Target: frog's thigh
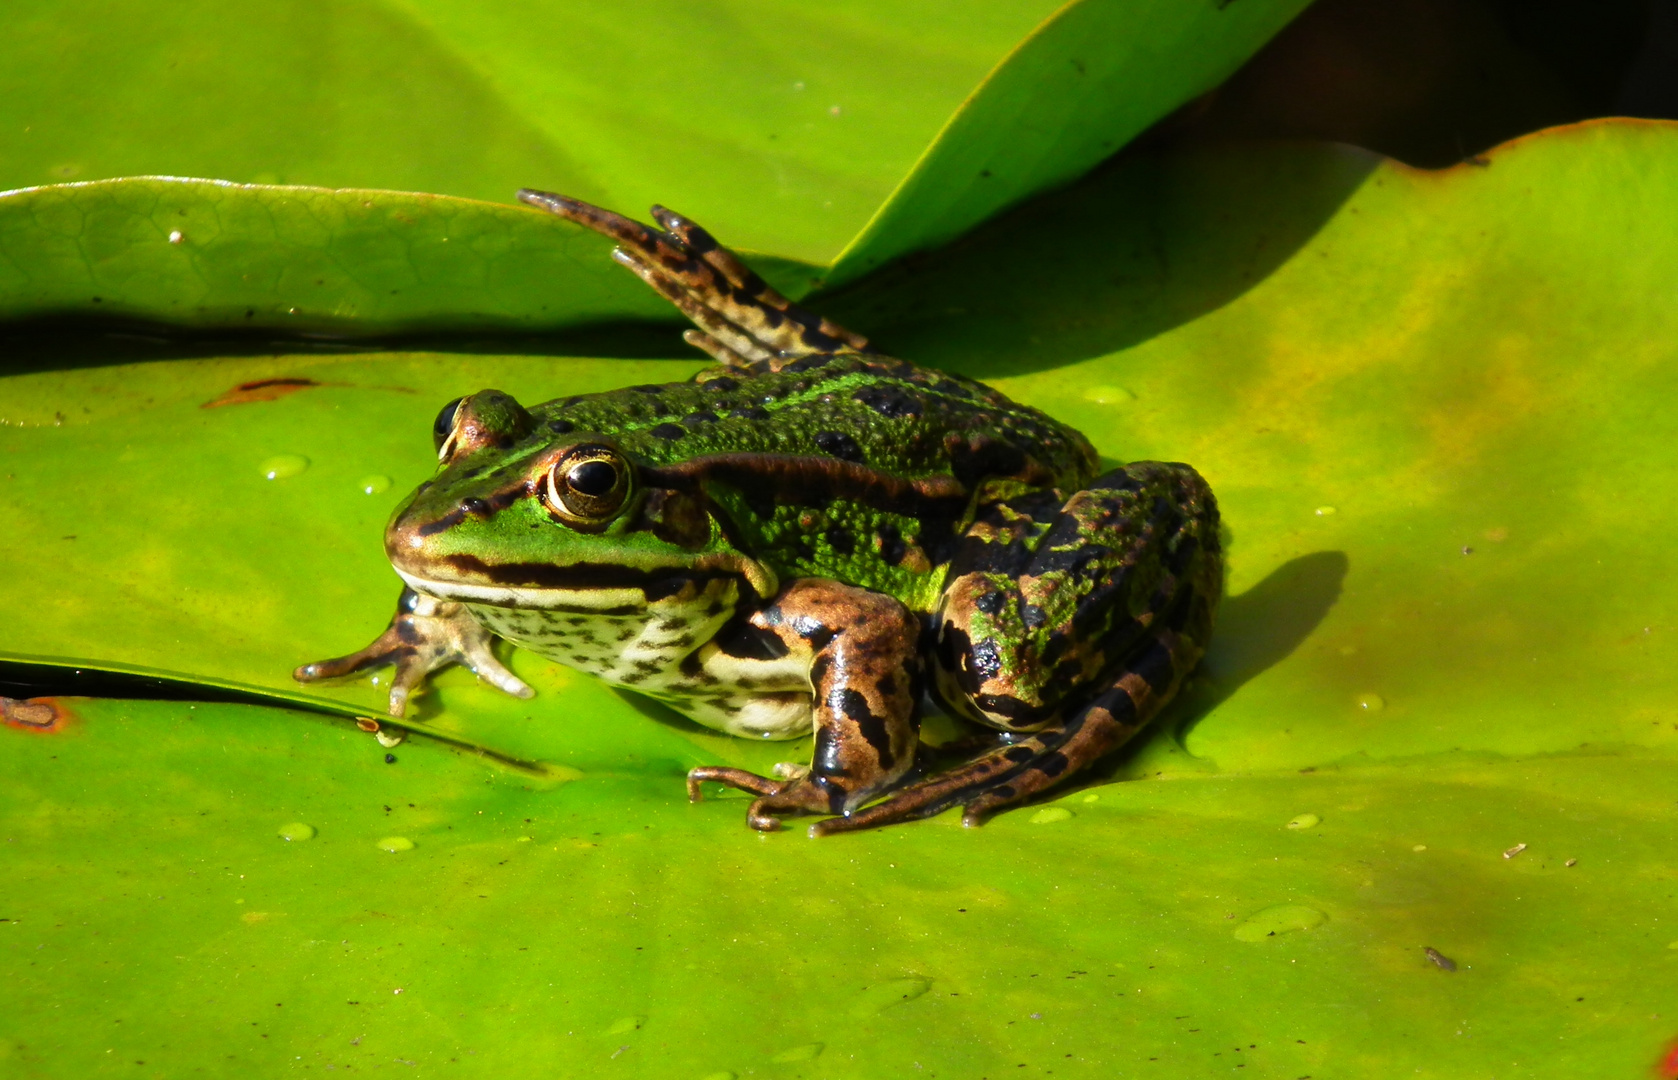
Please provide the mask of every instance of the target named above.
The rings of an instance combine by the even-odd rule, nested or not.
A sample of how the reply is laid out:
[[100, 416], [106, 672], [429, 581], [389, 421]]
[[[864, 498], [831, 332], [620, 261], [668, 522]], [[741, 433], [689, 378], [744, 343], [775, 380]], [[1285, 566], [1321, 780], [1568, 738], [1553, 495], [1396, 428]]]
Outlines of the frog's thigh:
[[[1032, 552], [1015, 554], [1026, 570], [1011, 590], [970, 563], [963, 575], [989, 583], [977, 596], [1001, 595], [1011, 603], [1054, 597], [1032, 587], [1031, 580], [1066, 566], [1062, 600], [1073, 599], [1054, 615], [1068, 631], [1057, 638], [1022, 634], [1026, 646], [989, 650], [976, 638], [968, 667], [953, 669], [958, 688], [971, 679], [985, 694], [1003, 687], [1022, 695], [1023, 708], [998, 709], [980, 694], [973, 707], [990, 707], [981, 715], [1001, 728], [1031, 718], [1030, 711], [1064, 703], [1066, 707], [1040, 721], [1032, 733], [950, 771], [916, 783], [851, 816], [817, 823], [821, 834], [867, 828], [926, 817], [958, 804], [965, 807], [964, 823], [975, 824], [989, 812], [1021, 802], [1069, 778], [1138, 732], [1170, 699], [1204, 651], [1222, 586], [1216, 503], [1204, 483], [1188, 466], [1141, 462], [1105, 476], [1069, 501]], [[1029, 678], [1034, 663], [1047, 673], [1065, 672], [1066, 686], [1050, 687]], [[987, 623], [978, 617], [956, 624], [970, 634], [984, 635]], [[979, 613], [1000, 620], [1005, 607], [987, 602]], [[1110, 665], [1093, 676], [1080, 676], [1100, 660]], [[1024, 674], [1011, 684], [1007, 662]], [[1067, 520], [1076, 521], [1076, 543]]]
[[987, 506], [964, 538], [952, 563], [938, 622], [935, 673], [937, 692], [951, 707], [1002, 731], [1036, 731], [1055, 720], [1068, 699], [1083, 699], [1136, 651], [1150, 647], [1150, 627], [1178, 592], [1182, 574], [1207, 564], [1216, 569], [1217, 511], [1203, 480], [1187, 466], [1143, 461], [1108, 473], [1058, 506], [1047, 492]]
[[[750, 823], [759, 828], [776, 828], [774, 815], [799, 812], [846, 813], [890, 787], [912, 767], [918, 734], [914, 705], [918, 699], [918, 619], [891, 596], [823, 579], [800, 579], [789, 584], [775, 601], [752, 615], [741, 641], [721, 645], [745, 653], [744, 640], [754, 640], [750, 652], [792, 660], [805, 657], [816, 745], [809, 774], [788, 782], [768, 781], [727, 769], [695, 769], [689, 781], [718, 780], [762, 794], [750, 811]], [[727, 670], [724, 659], [708, 656], [707, 670]]]

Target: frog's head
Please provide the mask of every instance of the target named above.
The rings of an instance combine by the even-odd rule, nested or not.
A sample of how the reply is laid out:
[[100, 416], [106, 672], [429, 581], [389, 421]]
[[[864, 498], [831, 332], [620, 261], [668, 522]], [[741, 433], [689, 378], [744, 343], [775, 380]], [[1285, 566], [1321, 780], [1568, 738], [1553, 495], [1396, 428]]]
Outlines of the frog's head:
[[396, 571], [416, 590], [438, 598], [521, 608], [612, 609], [620, 613], [691, 591], [698, 595], [714, 578], [732, 575], [765, 597], [776, 592], [774, 573], [731, 547], [700, 492], [649, 486], [643, 469], [609, 437], [545, 425], [505, 392], [486, 390], [444, 406], [433, 427], [441, 471], [398, 508], [385, 532], [386, 551]]

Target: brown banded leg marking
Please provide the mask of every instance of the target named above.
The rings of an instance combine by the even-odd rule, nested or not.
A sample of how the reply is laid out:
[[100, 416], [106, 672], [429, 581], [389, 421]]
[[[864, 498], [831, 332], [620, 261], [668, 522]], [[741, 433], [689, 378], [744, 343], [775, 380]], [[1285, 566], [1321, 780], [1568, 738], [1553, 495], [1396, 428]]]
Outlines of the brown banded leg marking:
[[1196, 637], [1164, 630], [1153, 637], [1152, 647], [1108, 687], [1062, 721], [1011, 744], [991, 751], [963, 766], [909, 787], [857, 813], [816, 823], [811, 829], [813, 836], [859, 830], [927, 818], [957, 805], [964, 806], [963, 825], [976, 827], [989, 813], [1026, 800], [1070, 778], [1129, 740], [1169, 702], [1204, 650], [1205, 633], [1210, 627], [1210, 607], [1195, 596], [1188, 603], [1205, 611], [1204, 627]]
[[912, 768], [918, 742], [919, 624], [914, 615], [889, 595], [822, 579], [799, 579], [789, 584], [775, 602], [753, 614], [749, 621], [756, 629], [775, 635], [789, 651], [809, 651], [815, 750], [808, 774], [792, 779], [773, 779], [736, 769], [704, 767], [689, 771], [688, 796], [697, 802], [702, 781], [720, 782], [758, 795], [748, 811], [748, 825], [761, 831], [780, 828], [779, 816], [805, 813], [846, 814], [887, 790]]
[[840, 351], [868, 351], [867, 339], [790, 302], [699, 226], [664, 207], [654, 206], [651, 212], [664, 230], [655, 230], [623, 216], [562, 195], [525, 189], [518, 193], [521, 200], [606, 235], [620, 243], [613, 256], [687, 315], [701, 330], [684, 333], [684, 339], [728, 366], [746, 368], [758, 363], [771, 372], [800, 357]]
[[387, 712], [401, 718], [408, 699], [429, 673], [451, 663], [460, 663], [491, 684], [512, 695], [523, 698], [532, 697], [535, 691], [503, 666], [492, 652], [493, 635], [484, 629], [462, 604], [437, 600], [404, 587], [392, 619], [382, 634], [366, 647], [348, 655], [307, 664], [295, 669], [292, 676], [299, 682], [317, 682], [387, 665], [395, 665]]
[[[1035, 548], [1020, 545], [1021, 532], [997, 533], [1006, 546], [992, 547], [986, 535], [975, 535], [952, 569], [992, 577], [994, 595], [1011, 604], [1026, 597], [1019, 584], [1053, 571], [1062, 572], [1066, 598], [1077, 604], [1063, 631], [984, 642], [991, 658], [980, 665], [948, 646], [973, 644], [965, 622], [942, 626], [940, 689], [968, 692], [969, 708], [1000, 729], [1026, 720], [1040, 725], [1029, 736], [986, 753], [966, 765], [913, 785], [847, 818], [820, 822], [812, 831], [822, 835], [924, 818], [961, 804], [964, 824], [975, 825], [991, 812], [1033, 797], [1066, 780], [1127, 741], [1165, 707], [1204, 651], [1223, 584], [1216, 504], [1201, 478], [1185, 466], [1140, 462], [1108, 474], [1068, 500], [1052, 521]], [[1026, 713], [995, 712], [986, 705], [1004, 698], [1037, 706]], [[1107, 672], [1104, 685], [1075, 677], [1095, 661]], [[1054, 660], [1064, 682], [1038, 681], [1046, 658]], [[1042, 693], [1077, 694], [1064, 714], [1053, 712], [1061, 698]]]

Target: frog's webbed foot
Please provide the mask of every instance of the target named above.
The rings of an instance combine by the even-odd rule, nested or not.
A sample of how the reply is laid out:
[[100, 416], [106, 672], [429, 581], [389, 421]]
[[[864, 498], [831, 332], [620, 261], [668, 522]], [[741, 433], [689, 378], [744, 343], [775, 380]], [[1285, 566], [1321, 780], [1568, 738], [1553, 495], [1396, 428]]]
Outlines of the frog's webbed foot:
[[696, 224], [659, 205], [650, 211], [664, 230], [655, 230], [620, 215], [562, 195], [525, 189], [517, 193], [520, 200], [606, 235], [620, 243], [613, 256], [674, 304], [701, 329], [687, 331], [683, 338], [729, 367], [776, 371], [790, 361], [815, 354], [869, 350], [867, 339], [793, 304]]
[[[963, 825], [976, 826], [994, 811], [1025, 801], [1081, 771], [1125, 742], [1145, 725], [1171, 695], [1157, 694], [1140, 674], [1131, 674], [1114, 684], [1067, 719], [1028, 736], [1000, 746], [962, 766], [910, 786], [851, 815], [817, 822], [811, 829], [812, 836], [872, 828], [926, 818], [958, 805], [963, 807]], [[1172, 673], [1189, 669], [1200, 655], [1199, 644], [1180, 639], [1180, 656], [1165, 650], [1159, 655], [1160, 671], [1149, 671], [1173, 692], [1180, 676]]]
[[461, 604], [437, 600], [404, 587], [395, 614], [384, 632], [366, 647], [348, 655], [303, 665], [292, 673], [299, 682], [321, 681], [391, 664], [397, 667], [389, 695], [388, 713], [393, 716], [403, 716], [408, 699], [430, 673], [450, 663], [461, 663], [487, 682], [512, 695], [523, 698], [533, 697], [534, 691], [499, 662], [491, 649], [493, 638]]

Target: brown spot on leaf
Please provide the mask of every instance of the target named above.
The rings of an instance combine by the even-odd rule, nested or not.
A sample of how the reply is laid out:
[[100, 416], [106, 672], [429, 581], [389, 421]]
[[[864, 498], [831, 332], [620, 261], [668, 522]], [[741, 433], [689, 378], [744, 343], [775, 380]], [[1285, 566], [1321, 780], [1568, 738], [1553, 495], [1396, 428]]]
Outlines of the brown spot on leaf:
[[298, 377], [284, 377], [240, 383], [216, 399], [204, 403], [201, 407], [206, 408], [253, 403], [277, 400], [288, 395], [304, 389], [326, 385], [313, 379]]
[[44, 734], [59, 733], [66, 729], [73, 717], [69, 709], [54, 698], [44, 697], [21, 700], [0, 696], [0, 720], [8, 726], [27, 731]]

